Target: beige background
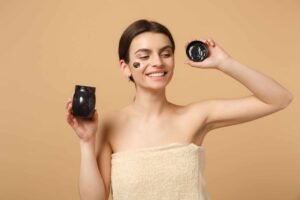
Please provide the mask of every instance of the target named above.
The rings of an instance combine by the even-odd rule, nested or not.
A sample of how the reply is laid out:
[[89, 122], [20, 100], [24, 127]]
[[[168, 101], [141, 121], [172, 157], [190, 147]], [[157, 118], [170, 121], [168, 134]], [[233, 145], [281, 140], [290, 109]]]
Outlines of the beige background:
[[175, 103], [184, 104], [206, 98], [223, 97], [240, 97], [251, 93], [244, 86], [228, 76], [218, 71], [192, 68], [183, 64], [185, 58], [184, 45], [187, 41], [195, 38], [212, 37], [226, 49], [230, 54], [241, 62], [270, 76], [294, 93], [294, 101], [288, 108], [278, 113], [247, 123], [215, 130], [210, 133], [204, 143], [207, 159], [205, 177], [213, 200], [300, 200], [300, 145], [299, 106], [299, 84], [300, 0], [276, 1], [272, 0], [240, 1], [203, 0], [167, 1], [156, 0], [148, 1], [133, 0], [123, 1], [95, 0], [84, 1], [64, 0], [32, 1], [0, 0], [0, 80], [1, 98], [0, 109], [1, 113], [0, 128], [0, 199], [11, 200], [28, 200], [79, 199], [77, 188], [80, 156], [78, 139], [65, 120], [65, 103], [73, 94], [75, 84], [93, 85], [97, 87], [97, 109], [102, 113], [117, 109], [131, 102], [134, 94], [134, 86], [119, 72], [117, 51], [118, 41], [123, 30], [136, 19], [145, 18], [158, 21], [166, 25], [173, 34], [177, 45], [176, 58], [176, 68], [173, 80], [168, 87], [168, 99]]

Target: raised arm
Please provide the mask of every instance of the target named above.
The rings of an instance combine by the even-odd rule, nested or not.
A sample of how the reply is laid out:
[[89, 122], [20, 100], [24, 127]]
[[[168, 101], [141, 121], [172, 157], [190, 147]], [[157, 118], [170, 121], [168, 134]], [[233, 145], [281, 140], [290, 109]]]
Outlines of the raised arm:
[[193, 112], [202, 112], [204, 109], [207, 114], [207, 119], [206, 123], [210, 130], [213, 129], [222, 127], [241, 123], [259, 118], [283, 109], [289, 105], [293, 98], [292, 94], [278, 83], [265, 75], [255, 70], [240, 63], [227, 54], [221, 47], [211, 40], [204, 40], [209, 46], [210, 56], [205, 60], [203, 62], [197, 63], [190, 61], [186, 62], [191, 66], [201, 68], [208, 68], [220, 70], [238, 81], [250, 90], [253, 94], [248, 96], [234, 99], [215, 99], [193, 103], [189, 106], [192, 113]]

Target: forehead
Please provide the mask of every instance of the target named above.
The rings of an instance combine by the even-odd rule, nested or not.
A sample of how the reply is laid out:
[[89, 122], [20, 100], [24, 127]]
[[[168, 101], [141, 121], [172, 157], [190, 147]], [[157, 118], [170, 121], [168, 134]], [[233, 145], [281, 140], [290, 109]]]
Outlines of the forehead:
[[167, 45], [173, 46], [172, 45], [170, 40], [167, 35], [160, 33], [146, 32], [136, 36], [132, 41], [130, 47], [130, 52], [134, 52], [139, 49], [143, 48], [153, 50], [158, 50], [163, 47]]

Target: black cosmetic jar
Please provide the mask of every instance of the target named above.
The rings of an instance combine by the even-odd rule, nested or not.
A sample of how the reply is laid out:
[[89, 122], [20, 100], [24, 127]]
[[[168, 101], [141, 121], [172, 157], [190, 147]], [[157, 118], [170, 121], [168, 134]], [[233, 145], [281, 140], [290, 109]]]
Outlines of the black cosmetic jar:
[[94, 87], [80, 85], [76, 85], [75, 88], [75, 92], [73, 96], [72, 105], [72, 114], [76, 117], [85, 118], [83, 119], [88, 119], [92, 118], [93, 115], [95, 110], [96, 99], [95, 92], [96, 88]]

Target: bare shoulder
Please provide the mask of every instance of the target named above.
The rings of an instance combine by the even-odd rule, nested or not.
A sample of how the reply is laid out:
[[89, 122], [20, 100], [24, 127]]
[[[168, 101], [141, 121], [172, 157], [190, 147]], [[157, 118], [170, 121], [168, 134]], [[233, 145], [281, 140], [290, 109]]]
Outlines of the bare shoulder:
[[112, 128], [122, 121], [128, 118], [128, 107], [124, 107], [119, 109], [113, 110], [105, 114], [104, 119], [105, 123], [108, 125]]
[[124, 113], [122, 109], [118, 110], [113, 110], [109, 112], [103, 113], [100, 115], [99, 120], [99, 134], [102, 135], [102, 134], [109, 135], [109, 132], [116, 126], [117, 122], [121, 120], [124, 115]]

